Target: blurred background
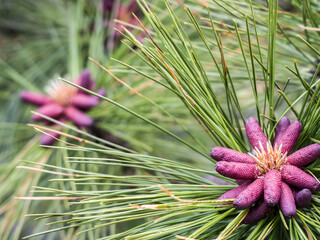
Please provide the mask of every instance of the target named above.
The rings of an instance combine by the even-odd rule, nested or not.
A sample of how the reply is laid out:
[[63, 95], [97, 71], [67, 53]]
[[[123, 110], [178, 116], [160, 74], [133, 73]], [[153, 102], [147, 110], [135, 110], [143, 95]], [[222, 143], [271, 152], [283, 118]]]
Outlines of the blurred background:
[[[161, 86], [129, 69], [112, 59], [124, 60], [128, 64], [138, 67], [143, 66], [143, 61], [137, 59], [129, 48], [134, 46], [129, 43], [121, 44], [122, 25], [135, 34], [143, 43], [145, 34], [132, 14], [132, 11], [143, 22], [145, 22], [143, 15], [136, 2], [123, 0], [84, 1], [60, 0], [39, 1], [9, 0], [0, 3], [0, 92], [1, 107], [0, 112], [0, 147], [1, 151], [0, 162], [0, 181], [1, 185], [0, 202], [1, 239], [20, 239], [24, 236], [46, 230], [46, 219], [32, 220], [24, 215], [40, 210], [49, 211], [69, 209], [68, 203], [54, 203], [54, 201], [34, 202], [15, 199], [15, 197], [27, 196], [31, 198], [36, 194], [32, 187], [39, 184], [45, 187], [48, 183], [48, 176], [37, 171], [15, 168], [19, 165], [29, 165], [26, 161], [47, 164], [57, 164], [62, 167], [70, 166], [64, 159], [64, 154], [55, 150], [39, 146], [44, 134], [36, 131], [27, 123], [33, 123], [31, 111], [37, 111], [37, 106], [21, 100], [21, 93], [25, 91], [47, 95], [47, 90], [58, 77], [72, 81], [76, 81], [84, 70], [88, 70], [95, 83], [94, 90], [105, 89], [107, 97], [157, 123], [161, 122], [174, 132], [181, 135], [186, 135], [181, 127], [177, 127], [177, 119], [182, 124], [190, 124], [189, 128], [203, 131], [200, 126], [191, 125], [194, 121], [186, 118], [187, 111], [182, 108], [183, 104]], [[97, 106], [85, 112], [96, 122], [90, 127], [79, 127], [84, 131], [112, 143], [144, 153], [153, 153], [159, 156], [166, 156], [169, 152], [179, 158], [186, 159], [185, 148], [174, 143], [166, 144], [169, 137], [131, 114], [112, 104], [104, 101]], [[80, 232], [79, 228], [69, 232], [49, 235], [43, 239], [78, 239], [73, 232]], [[165, 22], [168, 13], [161, 11], [165, 4], [161, 1], [150, 1], [150, 4]], [[88, 59], [88, 56], [107, 68], [118, 77], [118, 81], [94, 63]], [[125, 171], [129, 174], [135, 174], [133, 169], [112, 168], [103, 170], [114, 173]], [[146, 97], [142, 98], [134, 92], [141, 92]], [[57, 140], [53, 145], [58, 146], [63, 144]], [[195, 153], [191, 153], [188, 157], [190, 161]], [[75, 124], [68, 120], [66, 124]], [[46, 127], [48, 123], [39, 124]], [[88, 239], [85, 234], [82, 239]], [[147, 99], [152, 98], [152, 103]]]

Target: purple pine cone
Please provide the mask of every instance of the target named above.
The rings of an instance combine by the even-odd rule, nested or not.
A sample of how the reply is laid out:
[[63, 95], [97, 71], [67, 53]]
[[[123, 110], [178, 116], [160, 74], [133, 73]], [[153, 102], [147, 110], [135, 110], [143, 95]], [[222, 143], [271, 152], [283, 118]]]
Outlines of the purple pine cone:
[[235, 179], [236, 183], [239, 185], [248, 184], [252, 182], [252, 180], [245, 180], [239, 179]]
[[253, 182], [243, 191], [239, 194], [233, 202], [234, 207], [241, 210], [249, 207], [258, 200], [263, 193], [264, 180], [262, 178], [258, 178]]
[[255, 162], [252, 157], [251, 157], [247, 154], [233, 150], [228, 148], [222, 147], [214, 147], [211, 151], [211, 157], [216, 160], [219, 161], [235, 162], [239, 162], [251, 164], [255, 164]]
[[41, 106], [46, 104], [52, 101], [49, 97], [43, 94], [27, 91], [22, 91], [20, 94], [20, 98], [24, 101], [30, 103], [34, 105]]
[[[52, 145], [56, 140], [55, 138], [59, 138], [59, 134], [55, 132], [52, 132], [50, 131], [50, 132], [46, 132], [52, 136], [50, 136], [46, 134], [43, 134], [41, 139], [41, 145]], [[53, 136], [53, 137], [50, 137]], [[55, 138], [52, 138], [55, 137]]]
[[275, 206], [279, 201], [281, 192], [281, 176], [279, 172], [275, 170], [271, 170], [265, 174], [264, 177], [264, 200], [267, 204], [271, 206]]
[[308, 189], [303, 189], [295, 194], [294, 195], [295, 200], [297, 208], [302, 208], [308, 206], [311, 202], [312, 198], [312, 194], [310, 190]]
[[[230, 199], [235, 198], [250, 185], [248, 184], [245, 184], [241, 185], [228, 191], [219, 197], [218, 200]], [[223, 203], [225, 204], [220, 204], [223, 205], [228, 205], [233, 203]]]
[[263, 132], [258, 122], [255, 118], [251, 117], [246, 122], [246, 132], [249, 140], [254, 150], [256, 146], [259, 150], [260, 149], [260, 145], [259, 143], [260, 141], [265, 151], [267, 151], [267, 146], [268, 140], [264, 133]]
[[[94, 88], [95, 84], [95, 82], [91, 77], [90, 73], [88, 69], [84, 69], [81, 74], [75, 81], [76, 84], [80, 86], [89, 90], [92, 90]], [[88, 94], [84, 91], [79, 89], [79, 92], [86, 94]]]
[[[37, 112], [43, 115], [47, 116], [51, 118], [57, 119], [62, 114], [64, 110], [63, 106], [57, 103], [51, 103], [49, 104], [43, 105], [43, 106], [37, 109]], [[32, 119], [36, 121], [44, 120], [41, 116], [35, 115], [33, 115]]]
[[308, 165], [315, 161], [316, 159], [320, 158], [320, 144], [316, 143], [311, 145], [310, 145], [299, 150], [295, 152], [288, 156], [287, 161], [290, 165], [293, 165], [300, 168]]
[[[318, 179], [308, 174], [299, 168], [309, 165], [320, 157], [320, 144], [316, 143], [299, 150], [289, 155], [298, 140], [302, 127], [299, 121], [290, 122], [288, 118], [283, 117], [279, 122], [276, 128], [276, 133], [273, 148], [271, 146], [259, 125], [257, 120], [253, 118], [248, 119], [246, 123], [246, 129], [248, 138], [254, 149], [252, 154], [245, 154], [229, 149], [222, 147], [216, 147], [211, 150], [211, 157], [218, 161], [216, 164], [216, 171], [222, 175], [236, 180], [240, 186], [223, 194], [219, 199], [236, 198], [233, 202], [234, 207], [241, 210], [253, 206], [244, 219], [242, 223], [254, 223], [263, 218], [269, 213], [273, 206], [279, 204], [281, 210], [284, 216], [290, 218], [295, 216], [297, 211], [297, 207], [305, 207], [309, 205], [312, 199], [312, 192], [320, 191], [320, 183]], [[264, 197], [260, 199], [263, 193]]]
[[82, 94], [79, 93], [71, 97], [70, 102], [73, 105], [82, 109], [87, 109], [91, 108], [95, 106], [99, 103], [99, 98], [95, 96], [92, 95]]
[[93, 125], [93, 119], [86, 114], [74, 107], [70, 106], [71, 107], [67, 107], [65, 111], [66, 117], [69, 119], [77, 125], [83, 127], [89, 127]]
[[[64, 120], [68, 119], [78, 126], [89, 127], [93, 125], [93, 119], [83, 112], [97, 105], [101, 100], [99, 97], [87, 94], [86, 92], [58, 81], [52, 81], [46, 87], [47, 95], [25, 91], [21, 92], [21, 99], [32, 104], [41, 106], [37, 110], [38, 113], [54, 119]], [[89, 90], [93, 90], [96, 82], [91, 78], [90, 73], [86, 68], [79, 77], [74, 82], [78, 85]], [[48, 145], [54, 143], [54, 138], [44, 135], [41, 141], [42, 145]], [[53, 123], [35, 114], [31, 118], [36, 121], [42, 121], [47, 125], [52, 125]], [[105, 96], [106, 92], [104, 89], [98, 89], [97, 94]], [[50, 133], [58, 138], [59, 136], [54, 133]]]
[[247, 215], [244, 219], [242, 223], [247, 224], [251, 224], [255, 223], [263, 218], [267, 216], [267, 215], [272, 209], [272, 207], [267, 204], [263, 199], [260, 199], [250, 210]]
[[[278, 141], [277, 139], [284, 133], [289, 126], [290, 125], [290, 121], [289, 118], [285, 117], [283, 117], [279, 122], [276, 127], [275, 133], [275, 137], [273, 146], [275, 147], [275, 143], [279, 142]], [[279, 145], [278, 146], [279, 148]]]
[[277, 144], [278, 148], [282, 143], [282, 152], [283, 154], [287, 152], [288, 156], [290, 153], [297, 141], [299, 136], [302, 129], [302, 126], [300, 122], [296, 120], [297, 121], [292, 122], [285, 132], [283, 133], [276, 139], [278, 141], [274, 141], [274, 145]]
[[252, 164], [239, 163], [231, 162], [221, 161], [216, 163], [216, 171], [222, 175], [233, 179], [237, 179], [248, 180], [257, 178], [259, 172], [256, 167], [256, 166]]
[[292, 217], [296, 215], [296, 208], [295, 201], [293, 195], [293, 194], [290, 188], [286, 183], [282, 182], [281, 192], [280, 203], [280, 209], [285, 217], [291, 218]]
[[[107, 94], [105, 89], [99, 89], [95, 92], [98, 94], [104, 97], [107, 95], [105, 94]], [[100, 102], [102, 99], [98, 97], [97, 98]]]
[[314, 192], [316, 192], [320, 190], [320, 185], [319, 181], [295, 166], [289, 165], [285, 165], [281, 170], [281, 175], [283, 180], [287, 183], [302, 189], [306, 188]]

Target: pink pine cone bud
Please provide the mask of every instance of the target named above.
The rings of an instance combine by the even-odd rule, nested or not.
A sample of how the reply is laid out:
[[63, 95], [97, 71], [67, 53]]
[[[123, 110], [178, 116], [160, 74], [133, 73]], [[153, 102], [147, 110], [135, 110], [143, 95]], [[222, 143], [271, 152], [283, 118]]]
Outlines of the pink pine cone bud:
[[260, 143], [259, 145], [260, 141], [265, 151], [267, 151], [267, 146], [268, 140], [264, 133], [263, 132], [258, 122], [255, 118], [251, 117], [246, 122], [246, 132], [249, 140], [254, 150], [256, 146], [259, 150], [260, 148]]
[[39, 106], [41, 106], [50, 102], [51, 101], [52, 101], [49, 97], [43, 94], [27, 91], [23, 91], [20, 93], [20, 97], [23, 101]]
[[[51, 118], [57, 119], [63, 112], [64, 110], [63, 106], [57, 103], [51, 103], [44, 105], [36, 110], [38, 111], [37, 112], [43, 115], [47, 116]], [[44, 119], [41, 116], [37, 115], [33, 115], [32, 119], [36, 121], [39, 121]]]
[[[95, 92], [98, 94], [104, 97], [107, 95], [105, 94], [107, 94], [105, 89], [99, 89]], [[98, 97], [96, 97], [100, 102], [102, 99]]]
[[319, 181], [295, 166], [289, 165], [285, 165], [281, 170], [281, 175], [283, 180], [287, 183], [302, 189], [306, 188], [314, 192], [316, 192], [320, 190], [320, 185]]
[[308, 189], [302, 189], [301, 191], [297, 192], [294, 196], [296, 204], [297, 207], [300, 208], [307, 207], [311, 202], [312, 198], [312, 194], [310, 190]]
[[279, 141], [277, 140], [286, 130], [289, 126], [290, 125], [290, 121], [289, 118], [288, 118], [284, 116], [285, 117], [282, 117], [278, 124], [277, 124], [275, 132], [275, 137], [273, 146], [275, 146], [275, 143]]
[[[59, 138], [59, 134], [55, 132], [50, 132], [52, 131], [48, 132], [47, 132], [49, 135], [46, 134], [43, 134], [41, 140], [41, 145], [51, 145], [57, 140], [54, 138]], [[51, 136], [49, 136], [50, 135], [51, 135]], [[51, 137], [52, 136], [54, 136], [52, 137]]]
[[240, 179], [247, 180], [254, 179], [258, 176], [259, 172], [256, 167], [255, 165], [251, 164], [240, 163], [232, 162], [221, 161], [216, 163], [216, 171], [222, 175], [233, 179]]
[[267, 216], [267, 215], [272, 209], [272, 207], [267, 204], [263, 199], [260, 199], [249, 211], [242, 223], [247, 224], [252, 224], [257, 222]]
[[234, 207], [241, 210], [249, 207], [253, 204], [262, 196], [263, 192], [264, 181], [262, 178], [258, 178], [253, 182], [243, 191], [239, 194], [233, 202]]
[[[95, 82], [91, 77], [90, 73], [88, 69], [84, 69], [80, 76], [74, 81], [76, 84], [80, 86], [89, 90], [92, 90], [94, 88], [95, 84]], [[86, 94], [88, 94], [84, 91], [79, 89], [79, 92]]]
[[264, 177], [264, 200], [267, 204], [271, 206], [275, 206], [279, 201], [281, 192], [281, 176], [279, 172], [275, 170], [271, 170], [265, 174]]
[[293, 195], [293, 194], [290, 188], [286, 183], [282, 182], [281, 191], [280, 202], [279, 200], [280, 209], [284, 216], [290, 218], [296, 215], [296, 208], [295, 201]]
[[252, 182], [252, 180], [245, 180], [239, 179], [235, 179], [236, 183], [239, 185], [248, 184]]
[[[275, 205], [279, 204], [281, 210], [284, 216], [290, 218], [296, 215], [296, 207], [304, 207], [309, 205], [312, 199], [312, 192], [320, 191], [320, 182], [316, 179], [299, 168], [309, 165], [320, 157], [320, 144], [313, 144], [297, 151], [289, 156], [298, 139], [303, 126], [298, 120], [290, 124], [289, 118], [283, 117], [279, 122], [276, 128], [276, 134], [274, 144], [277, 148], [272, 149], [257, 120], [253, 118], [248, 119], [246, 123], [246, 129], [248, 138], [254, 149], [254, 157], [237, 151], [222, 147], [216, 147], [211, 150], [211, 157], [218, 161], [216, 164], [216, 171], [222, 175], [229, 178], [235, 179], [239, 186], [223, 194], [219, 199], [236, 198], [233, 202], [234, 207], [241, 210], [253, 206], [242, 223], [253, 223], [265, 217]], [[279, 154], [279, 149], [281, 145], [281, 154]], [[288, 154], [287, 158], [284, 154]], [[264, 152], [261, 148], [264, 148]]]
[[92, 95], [82, 94], [79, 93], [71, 97], [70, 101], [72, 105], [73, 105], [82, 109], [89, 109], [95, 106], [99, 103], [99, 99], [95, 96]]
[[80, 126], [85, 127], [89, 127], [93, 125], [93, 119], [81, 111], [76, 108], [71, 106], [66, 108], [65, 113], [68, 119], [69, 119], [77, 125]]
[[[248, 184], [245, 184], [241, 185], [228, 191], [219, 197], [218, 200], [230, 199], [235, 198], [250, 185]], [[233, 203], [225, 203], [223, 204], [220, 205], [226, 205], [231, 204]]]
[[274, 142], [274, 146], [276, 143], [278, 147], [282, 144], [282, 152], [283, 154], [287, 152], [288, 156], [289, 154], [295, 145], [297, 141], [299, 136], [302, 129], [302, 126], [300, 122], [296, 120], [297, 121], [292, 122], [285, 132], [280, 135]]
[[255, 164], [255, 162], [252, 157], [251, 157], [247, 154], [233, 150], [228, 148], [222, 147], [214, 147], [211, 151], [211, 157], [216, 160], [219, 161], [235, 162], [239, 162], [251, 164]]
[[300, 168], [306, 166], [310, 164], [319, 158], [320, 158], [320, 144], [316, 143], [311, 145], [310, 145], [299, 150], [295, 152], [288, 156], [287, 161], [290, 165], [293, 165]]

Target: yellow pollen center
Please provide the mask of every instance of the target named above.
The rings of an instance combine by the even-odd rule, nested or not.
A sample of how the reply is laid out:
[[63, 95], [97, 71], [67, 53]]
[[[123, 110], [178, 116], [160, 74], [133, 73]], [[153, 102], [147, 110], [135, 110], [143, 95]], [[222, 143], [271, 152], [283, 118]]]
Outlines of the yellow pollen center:
[[46, 86], [45, 90], [50, 97], [56, 102], [62, 105], [66, 106], [70, 104], [70, 98], [77, 93], [77, 88], [76, 88], [61, 81], [57, 80], [53, 80], [49, 82], [50, 83]]
[[269, 141], [267, 144], [267, 153], [260, 142], [259, 141], [260, 149], [256, 147], [253, 151], [253, 154], [249, 153], [249, 154], [254, 160], [257, 164], [257, 169], [261, 172], [259, 173], [263, 174], [271, 170], [280, 170], [281, 167], [286, 164], [287, 157], [287, 153], [283, 154], [281, 152], [282, 148], [281, 144], [278, 148], [276, 144], [274, 148], [273, 149]]

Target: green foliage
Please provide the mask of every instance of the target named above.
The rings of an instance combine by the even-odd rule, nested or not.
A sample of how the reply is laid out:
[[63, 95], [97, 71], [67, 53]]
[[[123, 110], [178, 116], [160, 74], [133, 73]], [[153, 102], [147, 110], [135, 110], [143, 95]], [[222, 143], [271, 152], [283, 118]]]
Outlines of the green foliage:
[[[277, 208], [272, 213], [255, 225], [240, 224], [248, 210], [239, 211], [214, 199], [233, 187], [234, 182], [213, 172], [214, 162], [209, 156], [210, 147], [216, 145], [229, 147], [244, 152], [249, 150], [243, 127], [247, 116], [256, 116], [265, 132], [272, 141], [276, 124], [285, 114], [299, 120], [303, 125], [303, 131], [295, 148], [300, 148], [314, 142], [319, 142], [320, 106], [318, 79], [319, 64], [311, 80], [308, 70], [315, 67], [315, 58], [319, 57], [318, 32], [308, 27], [318, 27], [316, 8], [314, 1], [307, 1], [296, 9], [297, 13], [278, 11], [278, 1], [271, 0], [262, 6], [259, 2], [214, 0], [210, 2], [191, 0], [185, 1], [185, 10], [172, 1], [163, 1], [167, 9], [157, 14], [153, 12], [162, 6], [139, 0], [139, 4], [144, 14], [148, 38], [143, 44], [129, 31], [124, 28], [125, 45], [134, 53], [124, 57], [117, 56], [112, 71], [134, 89], [150, 81], [156, 82], [152, 86], [128, 96], [128, 88], [112, 82], [110, 95], [101, 98], [105, 100], [100, 109], [92, 110], [92, 115], [104, 120], [98, 126], [115, 134], [120, 128], [122, 138], [131, 143], [131, 150], [104, 141], [87, 132], [80, 131], [81, 137], [89, 139], [84, 141], [78, 137], [69, 138], [66, 134], [63, 140], [70, 143], [66, 146], [62, 143], [50, 150], [57, 161], [49, 163], [23, 157], [23, 166], [37, 172], [48, 171], [52, 185], [41, 183], [33, 190], [32, 200], [62, 200], [65, 204], [64, 208], [41, 211], [36, 208], [30, 209], [28, 216], [47, 221], [51, 230], [42, 230], [25, 238], [31, 238], [45, 234], [61, 232], [64, 236], [76, 234], [77, 239], [238, 239], [316, 239], [320, 235], [318, 223], [320, 217], [318, 193], [313, 195], [312, 205], [300, 210], [295, 219], [285, 219]], [[75, 47], [80, 42], [70, 30], [69, 45], [71, 56], [70, 73], [76, 73], [80, 54]], [[67, 124], [59, 123], [67, 134], [76, 134], [78, 130]], [[319, 178], [319, 168], [317, 162], [308, 168]], [[99, 62], [103, 60], [103, 55], [91, 55], [93, 59]], [[149, 150], [149, 144], [153, 147], [159, 143], [158, 151]], [[133, 75], [140, 76], [138, 81], [131, 80]], [[92, 63], [89, 69], [100, 69]], [[78, 28], [72, 22], [70, 29]], [[136, 134], [142, 130], [146, 132], [142, 135]], [[99, 53], [92, 44], [92, 51]], [[187, 111], [194, 119], [187, 118]], [[80, 2], [75, 9], [81, 9]], [[102, 79], [99, 84], [106, 86]], [[151, 111], [155, 106], [158, 112]], [[100, 71], [94, 70], [99, 77]], [[74, 86], [71, 81], [63, 80]], [[200, 125], [205, 131], [199, 131]], [[107, 114], [112, 109], [112, 115]]]

